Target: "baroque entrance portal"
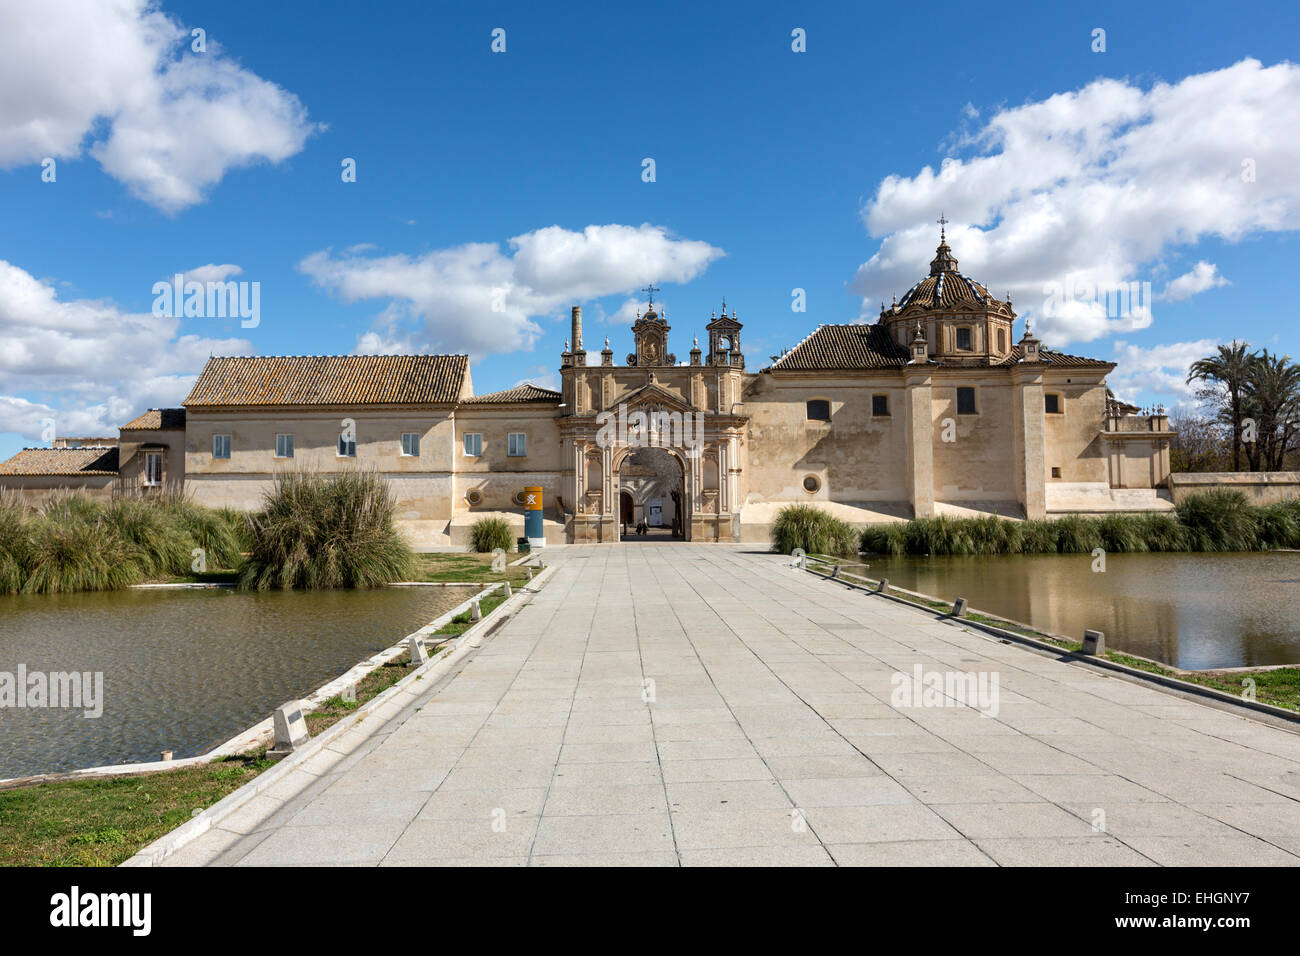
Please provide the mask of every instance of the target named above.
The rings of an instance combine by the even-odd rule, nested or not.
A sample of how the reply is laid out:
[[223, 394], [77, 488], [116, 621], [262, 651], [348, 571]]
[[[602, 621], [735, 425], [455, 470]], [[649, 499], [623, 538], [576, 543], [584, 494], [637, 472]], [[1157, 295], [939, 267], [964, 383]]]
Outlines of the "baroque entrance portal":
[[621, 502], [620, 539], [655, 541], [685, 540], [686, 521], [683, 509], [685, 486], [684, 470], [678, 457], [664, 448], [636, 448], [623, 456], [616, 474], [619, 498]]

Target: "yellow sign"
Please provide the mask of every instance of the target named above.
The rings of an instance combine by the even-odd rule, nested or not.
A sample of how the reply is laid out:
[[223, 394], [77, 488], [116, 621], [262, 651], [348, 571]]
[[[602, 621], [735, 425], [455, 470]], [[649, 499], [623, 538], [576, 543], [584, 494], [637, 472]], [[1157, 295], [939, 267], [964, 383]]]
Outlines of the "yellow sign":
[[543, 489], [540, 487], [528, 487], [524, 489], [524, 506], [525, 510], [534, 511], [539, 511], [543, 510], [542, 495]]

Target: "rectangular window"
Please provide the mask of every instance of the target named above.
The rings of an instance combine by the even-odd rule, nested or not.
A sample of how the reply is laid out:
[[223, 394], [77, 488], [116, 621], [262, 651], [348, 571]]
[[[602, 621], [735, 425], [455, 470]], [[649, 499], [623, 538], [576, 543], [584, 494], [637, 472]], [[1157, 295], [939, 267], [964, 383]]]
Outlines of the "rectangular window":
[[508, 433], [508, 442], [507, 453], [509, 457], [521, 457], [526, 456], [526, 433]]
[[212, 453], [214, 459], [230, 459], [231, 436], [218, 434], [213, 436]]
[[957, 390], [957, 414], [976, 414], [975, 387], [959, 387]]
[[346, 433], [341, 433], [338, 439], [337, 455], [339, 457], [356, 458], [356, 443], [355, 438], [349, 438]]
[[806, 407], [807, 419], [811, 421], [820, 421], [829, 422], [831, 418], [831, 409], [829, 400], [819, 399], [807, 400]]
[[1059, 479], [1061, 476], [1061, 471], [1060, 467], [1051, 467], [1051, 477], [1054, 479]]
[[294, 434], [276, 434], [275, 439], [275, 457], [290, 459], [294, 457]]
[[971, 350], [972, 344], [971, 329], [966, 327], [956, 328], [956, 347], [960, 350]]
[[1045, 399], [1045, 412], [1049, 414], [1057, 414], [1061, 413], [1061, 395], [1054, 393], [1046, 393], [1044, 397]]
[[482, 435], [478, 433], [465, 433], [463, 437], [464, 449], [464, 455], [468, 457], [479, 457], [482, 453]]
[[1002, 353], [1006, 351], [1005, 338], [1005, 330], [999, 329], [997, 333], [997, 342], [998, 352]]
[[402, 433], [401, 440], [402, 456], [409, 457], [418, 457], [420, 453], [420, 437], [419, 433]]
[[163, 456], [161, 452], [147, 452], [145, 456], [144, 485], [153, 487], [162, 485], [163, 461]]
[[872, 415], [875, 417], [885, 417], [889, 416], [888, 396], [883, 394], [876, 394], [872, 396]]

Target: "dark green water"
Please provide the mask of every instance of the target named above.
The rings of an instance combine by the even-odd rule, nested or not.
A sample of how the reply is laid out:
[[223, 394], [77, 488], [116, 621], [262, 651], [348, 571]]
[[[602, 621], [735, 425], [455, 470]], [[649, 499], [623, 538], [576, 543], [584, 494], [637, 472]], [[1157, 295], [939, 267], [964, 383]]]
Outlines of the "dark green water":
[[87, 719], [80, 710], [0, 708], [0, 778], [157, 758], [161, 749], [172, 749], [177, 758], [199, 754], [263, 719], [280, 703], [305, 695], [467, 599], [474, 589], [429, 587], [346, 591], [245, 593], [228, 590], [140, 590], [86, 594], [0, 596], [0, 672], [16, 674], [20, 663], [30, 672], [78, 671], [103, 672], [103, 714]]
[[1300, 664], [1300, 552], [1231, 554], [1108, 554], [1105, 573], [1093, 573], [1091, 555], [1043, 555], [979, 557], [866, 558], [870, 578], [887, 577], [893, 584], [950, 600], [964, 596], [972, 607], [1080, 640], [1085, 627], [1104, 631], [1108, 646], [1188, 669]]

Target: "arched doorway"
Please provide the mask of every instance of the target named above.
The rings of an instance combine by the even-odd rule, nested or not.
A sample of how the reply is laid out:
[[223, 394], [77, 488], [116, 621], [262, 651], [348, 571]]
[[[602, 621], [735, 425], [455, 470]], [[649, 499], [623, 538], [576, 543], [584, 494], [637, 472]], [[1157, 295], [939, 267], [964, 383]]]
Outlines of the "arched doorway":
[[684, 540], [687, 517], [684, 504], [684, 470], [677, 456], [664, 448], [649, 447], [633, 449], [622, 458], [617, 471], [620, 505], [621, 541], [661, 541]]

